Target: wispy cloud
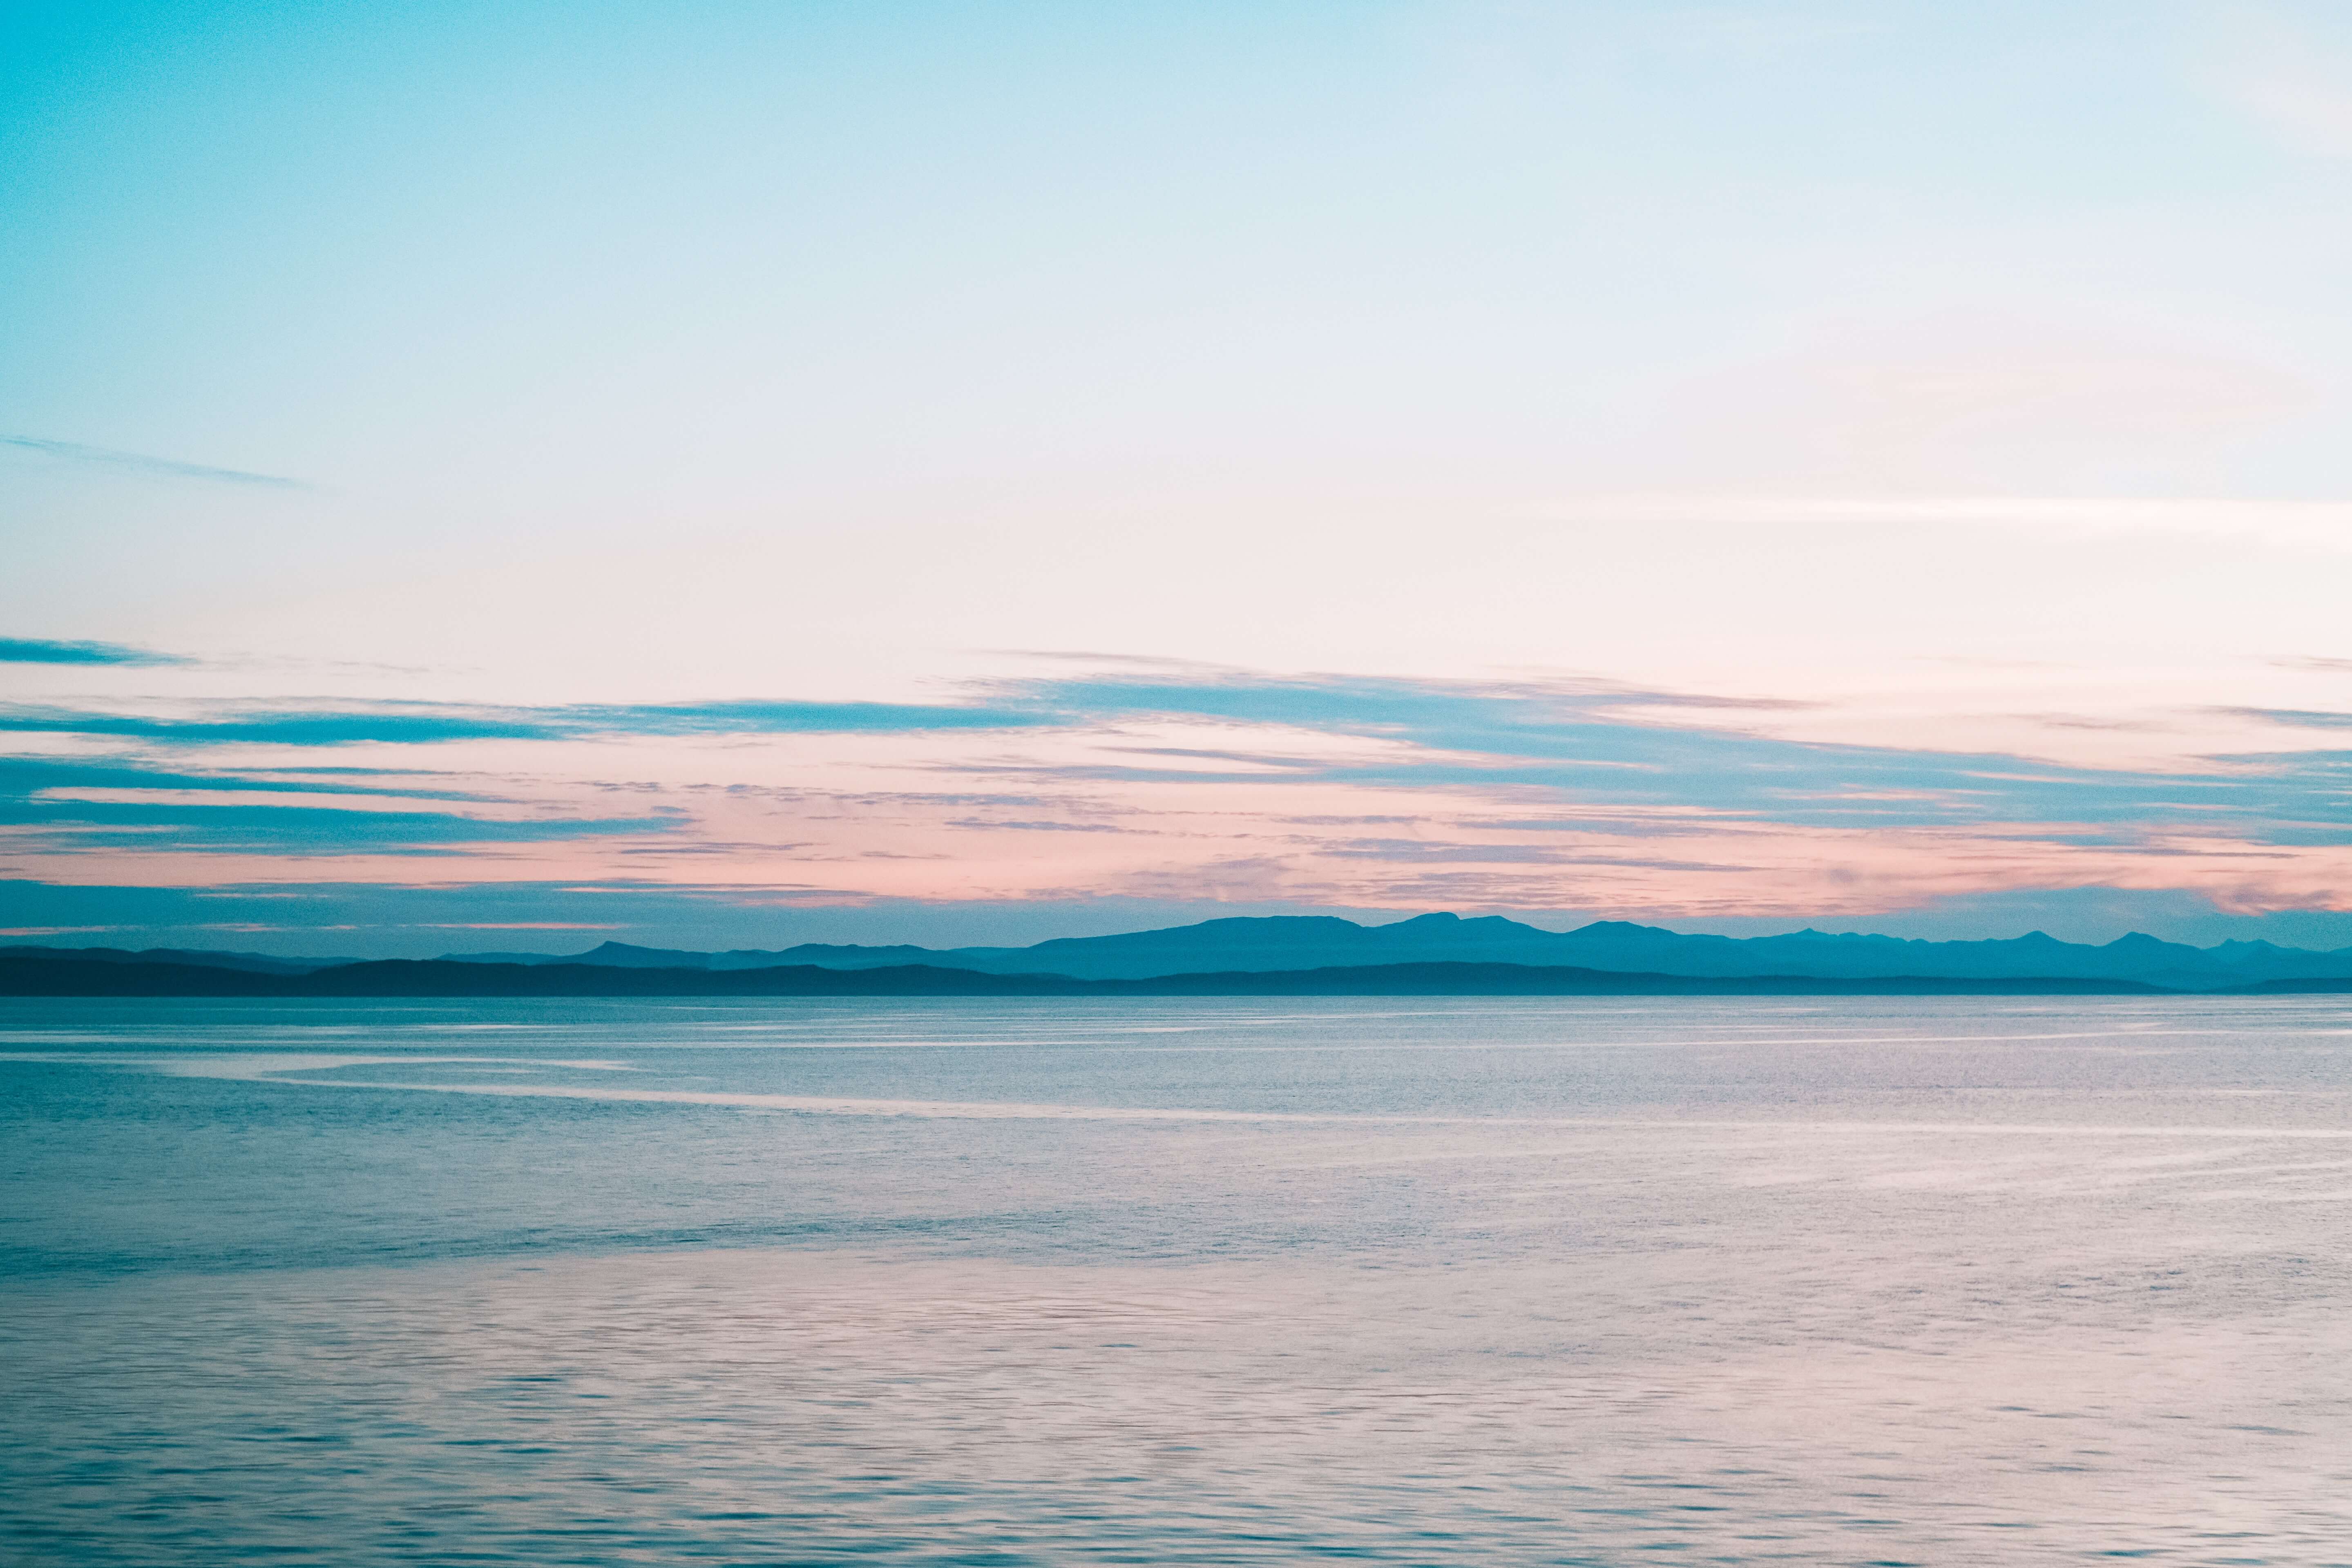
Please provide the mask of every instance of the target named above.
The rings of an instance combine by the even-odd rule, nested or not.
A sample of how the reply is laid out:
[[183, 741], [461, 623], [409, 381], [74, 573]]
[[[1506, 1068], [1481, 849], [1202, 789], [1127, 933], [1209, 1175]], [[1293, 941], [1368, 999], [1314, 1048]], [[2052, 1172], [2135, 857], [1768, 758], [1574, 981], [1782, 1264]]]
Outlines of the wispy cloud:
[[1931, 529], [1967, 526], [2091, 537], [2169, 535], [2245, 540], [2302, 547], [2352, 548], [2352, 504], [2345, 501], [2210, 497], [2143, 497], [1987, 495], [1794, 496], [1662, 492], [1577, 498], [1528, 510], [1530, 517], [1580, 526], [1613, 527], [1688, 524], [1727, 524], [1762, 528], [1868, 527]]
[[2257, 720], [2291, 727], [2333, 729], [2352, 727], [2352, 712], [2330, 710], [2294, 710], [2249, 707], [2226, 707], [2212, 710], [2227, 716]]
[[305, 490], [314, 489], [309, 482], [295, 479], [194, 463], [77, 443], [18, 435], [0, 435], [0, 444], [38, 452], [60, 459], [103, 468], [142, 477]]
[[478, 847], [537, 844], [589, 837], [666, 832], [679, 826], [673, 819], [517, 819], [460, 816], [449, 813], [368, 811], [305, 805], [210, 805], [198, 802], [89, 802], [70, 799], [0, 802], [0, 826], [32, 826], [42, 830], [40, 847], [74, 853], [117, 849], [153, 849], [161, 834], [174, 853], [259, 853], [279, 858], [327, 855], [455, 856]]
[[91, 666], [127, 666], [148, 667], [190, 663], [183, 658], [122, 645], [91, 641], [70, 641], [0, 637], [0, 663]]
[[447, 854], [476, 847], [671, 832], [682, 826], [677, 815], [612, 817], [541, 808], [473, 791], [276, 778], [232, 771], [195, 772], [148, 766], [135, 761], [0, 756], [0, 840], [20, 852], [88, 854], [128, 847], [203, 853], [232, 851], [299, 857], [324, 854]]
[[[1478, 681], [1126, 667], [963, 685], [960, 702], [832, 703], [789, 700], [614, 705], [229, 704], [141, 714], [26, 704], [0, 713], [40, 754], [0, 759], [0, 851], [126, 880], [184, 877], [174, 858], [200, 854], [241, 879], [332, 859], [351, 876], [405, 880], [422, 862], [452, 879], [646, 873], [665, 884], [705, 878], [814, 901], [873, 898], [1237, 897], [1358, 905], [1711, 910], [1864, 908], [1942, 891], [2110, 882], [2202, 887], [2247, 905], [2328, 902], [2352, 860], [2352, 754], [2310, 750], [2195, 757], [2164, 768], [2098, 768], [2010, 754], [1802, 741], [1759, 731], [1752, 712], [1710, 697], [1577, 679]], [[709, 749], [661, 745], [682, 735], [726, 741]], [[812, 735], [823, 744], [767, 745], [762, 738]], [[794, 879], [823, 865], [825, 885]]]
[[[1485, 683], [1393, 678], [1175, 674], [1155, 679], [1141, 673], [975, 683], [970, 703], [913, 704], [746, 700], [677, 704], [462, 707], [383, 703], [324, 710], [244, 706], [181, 717], [26, 705], [0, 708], [0, 730], [186, 748], [231, 745], [328, 748], [359, 743], [430, 745], [483, 740], [551, 743], [603, 738], [814, 734], [882, 737], [994, 731], [1062, 734], [1078, 747], [1047, 755], [977, 755], [949, 748], [920, 767], [963, 776], [1025, 776], [1066, 784], [1309, 785], [1464, 791], [1485, 797], [1677, 812], [1822, 827], [1935, 826], [2025, 820], [2072, 825], [2078, 833], [2186, 818], [2259, 834], [2263, 826], [2337, 834], [2339, 779], [2314, 754], [2211, 759], [2199, 770], [2135, 771], [2064, 765], [2020, 756], [1787, 740], [1685, 718], [1716, 707], [1736, 715], [1745, 705], [1696, 695], [1577, 681]], [[1153, 743], [1138, 726], [1256, 731], [1251, 745]], [[2240, 715], [2319, 728], [2352, 723], [2342, 714], [2250, 709]], [[1265, 744], [1268, 730], [1340, 742], [1305, 749]]]
[[1016, 729], [1063, 724], [1069, 721], [1035, 706], [733, 700], [704, 703], [630, 705], [573, 705], [536, 708], [393, 703], [355, 704], [330, 710], [247, 705], [192, 717], [110, 713], [26, 704], [0, 706], [0, 731], [105, 736], [177, 745], [256, 744], [328, 746], [363, 743], [425, 744], [486, 740], [552, 742], [605, 735], [662, 736], [811, 733], [917, 733], [934, 731]]
[[151, 765], [134, 759], [0, 755], [0, 798], [64, 790], [228, 790], [318, 795], [358, 795], [462, 803], [499, 798], [480, 791], [444, 787], [425, 788], [389, 782], [404, 777], [404, 771], [317, 770], [337, 773], [339, 778], [321, 778], [306, 770], [276, 770], [268, 774], [238, 770], [197, 771]]

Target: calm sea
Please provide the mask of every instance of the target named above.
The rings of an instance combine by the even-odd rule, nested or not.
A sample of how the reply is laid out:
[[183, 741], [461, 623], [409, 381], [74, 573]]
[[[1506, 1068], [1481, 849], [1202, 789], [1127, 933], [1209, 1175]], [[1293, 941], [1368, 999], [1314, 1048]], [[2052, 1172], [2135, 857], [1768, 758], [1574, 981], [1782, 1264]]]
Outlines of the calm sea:
[[777, 1001], [0, 1004], [0, 1563], [31, 1564], [1258, 1563], [2352, 1563], [2352, 1011], [2340, 1000]]

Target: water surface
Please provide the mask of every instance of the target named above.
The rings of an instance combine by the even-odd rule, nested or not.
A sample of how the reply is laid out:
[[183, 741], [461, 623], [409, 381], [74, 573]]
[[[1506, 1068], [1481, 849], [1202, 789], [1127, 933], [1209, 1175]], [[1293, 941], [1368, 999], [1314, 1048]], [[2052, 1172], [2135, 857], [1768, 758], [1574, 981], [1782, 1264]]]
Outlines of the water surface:
[[2352, 1014], [2334, 999], [743, 1000], [644, 1002], [6, 1002], [0, 1018], [0, 1560], [12, 1563], [2352, 1563]]

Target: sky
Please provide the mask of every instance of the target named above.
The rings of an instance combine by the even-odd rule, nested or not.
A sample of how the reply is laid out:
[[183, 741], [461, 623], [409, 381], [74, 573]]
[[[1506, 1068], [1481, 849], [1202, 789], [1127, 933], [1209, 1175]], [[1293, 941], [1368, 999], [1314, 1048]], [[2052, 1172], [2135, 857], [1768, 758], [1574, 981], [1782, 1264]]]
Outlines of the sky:
[[1243, 912], [1512, 912], [1558, 929], [1601, 917], [1739, 934], [1790, 929], [2352, 942], [2352, 9], [2327, 4], [0, 4], [0, 931], [12, 940], [353, 953], [843, 941], [1027, 941]]

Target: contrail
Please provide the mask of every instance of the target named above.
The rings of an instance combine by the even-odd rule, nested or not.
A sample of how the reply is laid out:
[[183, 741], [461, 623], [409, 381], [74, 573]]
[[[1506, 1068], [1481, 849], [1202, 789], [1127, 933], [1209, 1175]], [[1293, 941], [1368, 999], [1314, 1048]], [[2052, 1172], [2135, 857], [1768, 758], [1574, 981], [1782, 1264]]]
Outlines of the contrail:
[[70, 442], [12, 435], [0, 435], [0, 444], [13, 446], [70, 460], [90, 463], [149, 476], [308, 490], [314, 488], [304, 480], [184, 462], [146, 455], [115, 450]]

